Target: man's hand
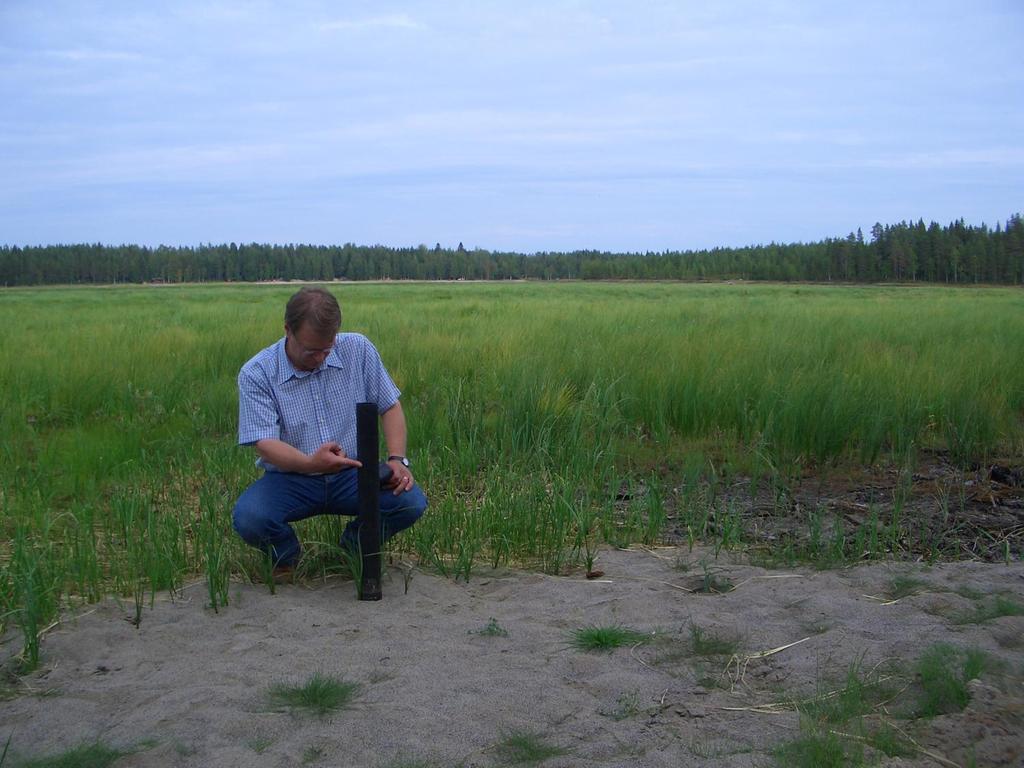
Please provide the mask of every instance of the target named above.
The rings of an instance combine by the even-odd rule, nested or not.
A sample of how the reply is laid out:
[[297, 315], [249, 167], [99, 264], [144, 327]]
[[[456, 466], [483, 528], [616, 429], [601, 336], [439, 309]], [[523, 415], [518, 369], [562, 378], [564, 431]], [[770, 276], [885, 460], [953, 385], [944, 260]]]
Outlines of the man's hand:
[[325, 474], [336, 473], [344, 469], [362, 466], [359, 461], [347, 457], [342, 447], [336, 442], [329, 442], [322, 445], [313, 454], [307, 455], [292, 446], [277, 439], [262, 439], [255, 444], [256, 450], [261, 457], [282, 471], [306, 474]]
[[[382, 429], [387, 447], [388, 455], [406, 455], [406, 424], [403, 411], [400, 403], [396, 402], [393, 406], [383, 413], [380, 417]], [[398, 460], [387, 462], [393, 471], [392, 479], [387, 486], [393, 490], [394, 496], [411, 489], [414, 482], [411, 471]]]
[[414, 481], [411, 471], [398, 460], [388, 461], [388, 465], [392, 468], [393, 474], [386, 487], [393, 489], [393, 494], [398, 495], [412, 488]]
[[333, 441], [324, 444], [314, 453], [309, 456], [310, 466], [309, 473], [321, 473], [326, 474], [335, 473], [347, 468], [357, 468], [362, 466], [360, 461], [348, 457], [339, 443]]

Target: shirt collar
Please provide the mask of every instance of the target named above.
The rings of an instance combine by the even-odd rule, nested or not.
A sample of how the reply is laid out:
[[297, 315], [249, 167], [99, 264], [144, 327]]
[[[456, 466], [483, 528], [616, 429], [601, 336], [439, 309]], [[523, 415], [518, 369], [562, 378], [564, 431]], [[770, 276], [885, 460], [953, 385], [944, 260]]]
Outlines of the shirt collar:
[[312, 371], [305, 371], [297, 369], [288, 357], [286, 351], [286, 345], [287, 337], [283, 337], [277, 344], [276, 354], [277, 358], [277, 384], [281, 385], [293, 378], [301, 379], [326, 367], [343, 368], [341, 356], [338, 352], [338, 343], [337, 336], [331, 350], [320, 367]]

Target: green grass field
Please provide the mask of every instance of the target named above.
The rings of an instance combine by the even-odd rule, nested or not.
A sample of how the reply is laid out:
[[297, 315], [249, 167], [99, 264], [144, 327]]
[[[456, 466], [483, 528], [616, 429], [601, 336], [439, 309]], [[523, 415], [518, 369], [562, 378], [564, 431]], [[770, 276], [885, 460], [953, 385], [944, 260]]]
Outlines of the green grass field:
[[[364, 332], [375, 342], [403, 394], [415, 474], [432, 502], [427, 518], [394, 542], [428, 566], [465, 578], [475, 566], [512, 562], [555, 572], [589, 561], [600, 544], [658, 540], [667, 485], [682, 488], [718, 473], [724, 461], [751, 478], [776, 479], [795, 467], [864, 467], [881, 461], [910, 465], [921, 450], [943, 450], [955, 464], [1024, 454], [1024, 295], [1020, 290], [782, 285], [461, 283], [455, 284], [336, 284], [345, 330]], [[175, 587], [190, 575], [205, 574], [213, 607], [226, 603], [229, 576], [261, 573], [262, 564], [230, 531], [230, 510], [236, 496], [256, 475], [252, 451], [235, 446], [237, 370], [247, 358], [282, 335], [284, 303], [297, 286], [213, 286], [10, 289], [0, 291], [0, 386], [4, 399], [0, 427], [0, 622], [22, 628], [28, 665], [37, 662], [38, 636], [62, 605], [114, 592], [133, 600], [136, 621], [154, 592]], [[333, 569], [340, 521], [317, 519], [301, 525], [308, 574]], [[710, 500], [694, 499], [689, 515], [729, 515]]]

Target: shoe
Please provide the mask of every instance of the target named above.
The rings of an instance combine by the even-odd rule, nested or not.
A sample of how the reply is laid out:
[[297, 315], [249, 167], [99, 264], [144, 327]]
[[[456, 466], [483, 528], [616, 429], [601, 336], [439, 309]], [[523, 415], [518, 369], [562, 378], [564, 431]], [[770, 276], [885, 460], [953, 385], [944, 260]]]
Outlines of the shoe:
[[289, 582], [293, 580], [294, 578], [295, 569], [293, 565], [281, 565], [273, 568], [272, 574], [272, 578], [275, 584]]

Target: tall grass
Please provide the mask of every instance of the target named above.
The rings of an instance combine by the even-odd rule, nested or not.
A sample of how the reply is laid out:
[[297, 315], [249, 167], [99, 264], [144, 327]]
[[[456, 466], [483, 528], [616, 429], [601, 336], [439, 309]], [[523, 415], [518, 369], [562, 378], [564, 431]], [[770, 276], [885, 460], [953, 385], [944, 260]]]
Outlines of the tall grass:
[[[738, 514], [717, 498], [697, 494], [695, 481], [705, 472], [726, 479], [715, 452], [744, 457], [751, 473], [775, 477], [804, 462], [896, 460], [912, 464], [915, 451], [945, 449], [962, 464], [997, 453], [1024, 453], [1024, 296], [1013, 289], [876, 288], [646, 284], [338, 284], [345, 328], [373, 338], [403, 394], [415, 471], [431, 500], [430, 514], [396, 542], [448, 574], [468, 578], [476, 567], [517, 561], [554, 572], [592, 557], [599, 542], [657, 541], [664, 521], [663, 500], [673, 488], [682, 492], [678, 523], [695, 540], [712, 532], [723, 545], [740, 534]], [[22, 628], [27, 650], [60, 605], [114, 591], [132, 599], [138, 622], [156, 591], [178, 587], [187, 574], [206, 573], [210, 606], [227, 604], [227, 579], [248, 556], [230, 530], [230, 507], [237, 494], [257, 475], [251, 452], [235, 447], [237, 370], [247, 358], [282, 335], [284, 304], [295, 285], [31, 289], [0, 291], [0, 387], [5, 399], [0, 421], [0, 621]], [[313, 561], [337, 542], [338, 521], [313, 520], [301, 530]]]

